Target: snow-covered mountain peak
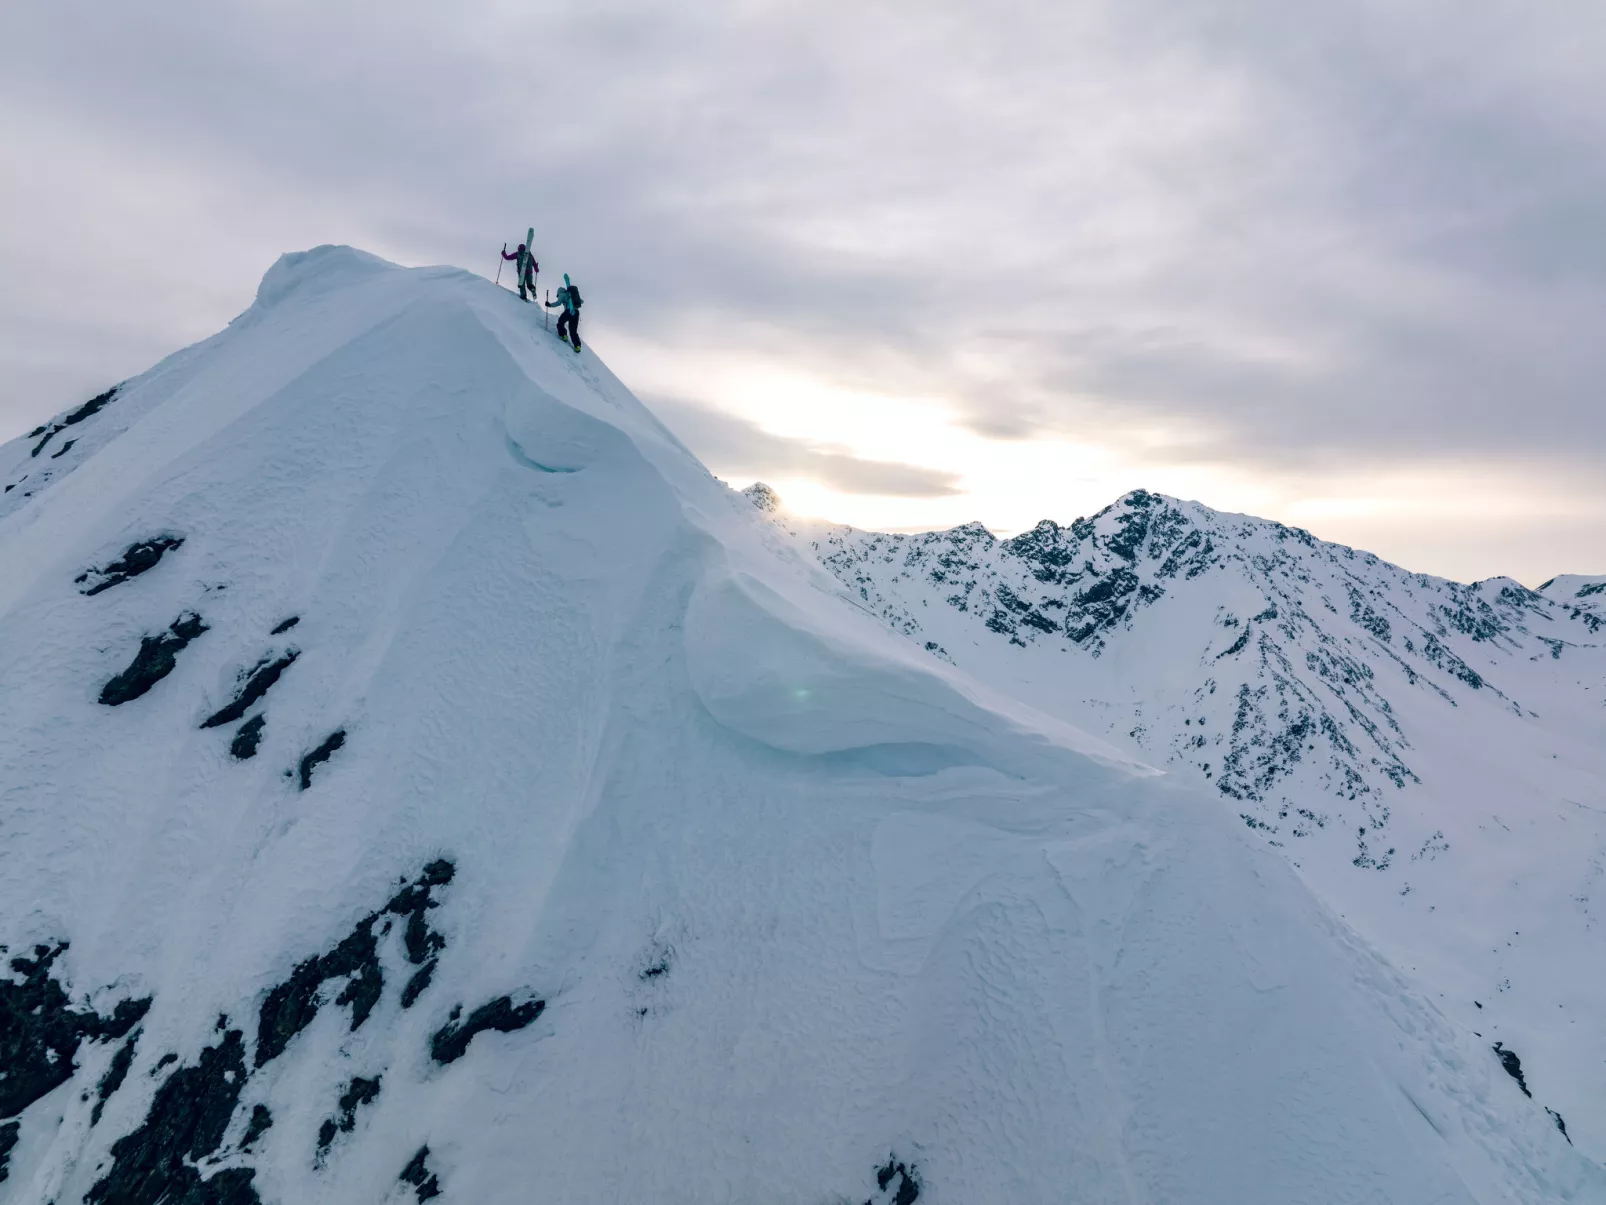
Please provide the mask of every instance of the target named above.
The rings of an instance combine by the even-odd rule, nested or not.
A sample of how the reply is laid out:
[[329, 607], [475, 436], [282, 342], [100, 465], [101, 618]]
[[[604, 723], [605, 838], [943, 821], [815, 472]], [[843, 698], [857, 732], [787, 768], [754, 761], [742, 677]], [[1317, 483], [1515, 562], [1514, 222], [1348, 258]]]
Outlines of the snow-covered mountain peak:
[[[1606, 1200], [1606, 1180], [1520, 1088], [1485, 1035], [1453, 1018], [1330, 911], [1208, 791], [1155, 773], [1131, 739], [1009, 679], [968, 668], [957, 638], [972, 622], [1008, 656], [1052, 650], [1106, 667], [1149, 614], [1216, 638], [1219, 610], [1188, 619], [1180, 574], [1157, 574], [1190, 535], [1151, 494], [1026, 558], [979, 530], [905, 545], [957, 624], [945, 650], [905, 639], [767, 513], [716, 481], [588, 351], [577, 356], [510, 294], [457, 269], [403, 270], [342, 247], [282, 259], [231, 328], [0, 449], [0, 732], [0, 1202], [106, 1205], [373, 1201], [964, 1202], [1134, 1200], [1277, 1205], [1300, 1199], [1481, 1202]], [[1223, 605], [1263, 632], [1254, 578], [1222, 568]], [[1079, 639], [1058, 617], [1074, 603], [1096, 628]], [[1138, 585], [1076, 599], [1124, 569]], [[1005, 585], [1058, 632], [1003, 602]]]
[[1468, 1023], [1506, 1035], [1595, 1151], [1606, 1153], [1606, 1121], [1592, 1077], [1576, 1070], [1606, 1060], [1606, 1026], [1553, 1026], [1557, 1007], [1606, 1013], [1606, 979], [1576, 971], [1596, 929], [1595, 887], [1606, 857], [1606, 677], [1605, 578], [1559, 577], [1535, 592], [1506, 577], [1466, 585], [1414, 572], [1300, 529], [1137, 490], [1096, 514], [1065, 525], [1049, 520], [1003, 541], [973, 524], [941, 532], [893, 536], [779, 519], [807, 542], [870, 611], [928, 653], [1210, 789], [1244, 825], [1291, 860], [1318, 891], [1405, 965], [1429, 966]]

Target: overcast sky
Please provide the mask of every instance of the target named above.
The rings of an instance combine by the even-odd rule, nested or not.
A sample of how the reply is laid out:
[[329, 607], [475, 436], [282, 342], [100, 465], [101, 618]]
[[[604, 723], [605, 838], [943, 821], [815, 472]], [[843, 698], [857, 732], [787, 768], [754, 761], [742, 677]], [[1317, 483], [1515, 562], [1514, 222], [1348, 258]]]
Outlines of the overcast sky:
[[606, 360], [722, 477], [769, 480], [792, 508], [873, 527], [935, 527], [978, 519], [1003, 532], [1089, 513], [1138, 486], [1292, 522], [1418, 569], [1464, 578], [1606, 571], [1606, 8], [1596, 0], [1339, 0], [1031, 0], [763, 3], [299, 2], [10, 0], [0, 6], [0, 437], [9, 437], [219, 327], [247, 304], [279, 252], [347, 241], [407, 264], [452, 263], [491, 275], [499, 247], [533, 223], [546, 279], [568, 270], [586, 290], [586, 333]]

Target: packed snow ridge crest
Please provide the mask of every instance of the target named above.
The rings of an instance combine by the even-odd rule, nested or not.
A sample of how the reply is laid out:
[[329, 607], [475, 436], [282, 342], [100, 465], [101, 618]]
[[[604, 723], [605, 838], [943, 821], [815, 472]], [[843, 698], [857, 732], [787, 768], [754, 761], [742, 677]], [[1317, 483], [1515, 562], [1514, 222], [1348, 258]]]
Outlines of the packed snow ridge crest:
[[[1417, 681], [1430, 705], [1536, 723], [1535, 680], [1495, 671], [1520, 646], [1545, 673], [1585, 656], [1592, 599], [1435, 583], [1281, 530], [1143, 493], [1068, 529], [1048, 525], [1004, 545], [976, 529], [911, 538], [799, 529], [766, 491], [720, 484], [587, 349], [577, 356], [510, 292], [456, 268], [402, 269], [348, 247], [284, 256], [231, 326], [0, 450], [0, 955], [0, 1201], [243, 1205], [350, 1201], [975, 1202], [1143, 1199], [1250, 1205], [1347, 1198], [1482, 1203], [1606, 1200], [1591, 1144], [1604, 1132], [1535, 1022], [1492, 1001], [1481, 1030], [1434, 1001], [1492, 968], [1468, 959], [1425, 979], [1335, 910], [1321, 877], [1292, 867], [1283, 798], [1361, 827], [1368, 856], [1421, 816], [1401, 802], [1433, 780], [1435, 762], [1390, 674]], [[1149, 616], [1165, 618], [1142, 657], [1128, 658]], [[1110, 665], [1131, 691], [1093, 697]], [[1233, 575], [1207, 605], [1188, 590]]]

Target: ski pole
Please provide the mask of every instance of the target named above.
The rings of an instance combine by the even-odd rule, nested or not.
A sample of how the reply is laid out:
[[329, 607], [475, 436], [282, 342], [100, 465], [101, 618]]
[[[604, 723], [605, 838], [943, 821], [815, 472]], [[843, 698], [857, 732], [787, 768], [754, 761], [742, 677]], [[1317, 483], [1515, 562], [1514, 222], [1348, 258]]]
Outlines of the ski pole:
[[495, 279], [495, 283], [499, 286], [500, 271], [502, 270], [502, 266], [505, 261], [506, 245], [505, 241], [502, 250], [502, 257], [500, 258]]

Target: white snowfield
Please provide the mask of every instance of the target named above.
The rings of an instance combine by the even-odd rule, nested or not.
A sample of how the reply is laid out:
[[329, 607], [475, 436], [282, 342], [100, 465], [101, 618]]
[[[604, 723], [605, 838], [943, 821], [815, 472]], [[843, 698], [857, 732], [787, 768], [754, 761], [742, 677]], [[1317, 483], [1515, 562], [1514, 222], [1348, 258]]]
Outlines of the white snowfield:
[[1064, 712], [936, 657], [889, 628], [794, 538], [708, 474], [591, 354], [562, 347], [511, 294], [456, 269], [403, 270], [345, 247], [282, 258], [230, 329], [125, 384], [96, 410], [0, 449], [0, 765], [0, 935], [11, 970], [0, 982], [0, 1202], [79, 1203], [540, 1202], [1317, 1205], [1606, 1202], [1606, 1174], [1567, 1141], [1475, 1032], [1377, 954], [1214, 794], [1068, 723]]

